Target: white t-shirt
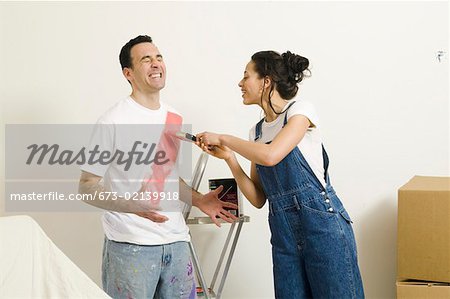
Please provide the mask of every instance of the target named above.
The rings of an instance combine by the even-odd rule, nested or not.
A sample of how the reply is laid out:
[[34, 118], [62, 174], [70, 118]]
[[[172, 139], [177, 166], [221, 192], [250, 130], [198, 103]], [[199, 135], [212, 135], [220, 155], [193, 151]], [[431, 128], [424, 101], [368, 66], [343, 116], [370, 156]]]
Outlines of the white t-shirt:
[[[295, 102], [289, 109], [287, 112], [288, 119], [295, 115], [302, 115], [308, 118], [312, 124], [307, 130], [307, 132], [298, 145], [299, 149], [316, 176], [324, 187], [326, 186], [324, 175], [324, 170], [322, 148], [322, 141], [319, 130], [320, 124], [315, 108], [311, 103], [303, 100]], [[285, 114], [281, 114], [272, 122], [263, 121], [261, 129], [261, 136], [256, 142], [261, 143], [265, 143], [273, 140], [277, 134], [281, 131], [284, 122]], [[249, 136], [249, 141], [254, 141], [256, 125], [251, 128]], [[291, 101], [283, 108], [286, 109], [292, 101]]]
[[[139, 104], [130, 97], [128, 97], [118, 102], [101, 116], [91, 138], [90, 148], [100, 140], [102, 147], [112, 151], [119, 149], [126, 153], [130, 148], [130, 138], [134, 138], [142, 129], [146, 130], [146, 125], [161, 125], [159, 126], [147, 126], [151, 130], [156, 127], [162, 129], [166, 121], [168, 111], [179, 114], [172, 108], [163, 102], [158, 110], [151, 110]], [[104, 231], [108, 239], [116, 241], [144, 245], [155, 245], [166, 244], [178, 241], [190, 241], [189, 231], [181, 211], [173, 211], [168, 212], [162, 211], [157, 212], [170, 218], [165, 223], [156, 223], [131, 213], [124, 213], [108, 211], [104, 213], [102, 219]], [[86, 164], [81, 167], [82, 170], [103, 177], [103, 182], [106, 189], [117, 193], [118, 196], [123, 196], [127, 192], [137, 192], [142, 187], [142, 180], [149, 177], [152, 171], [150, 165], [138, 165], [134, 162], [127, 171], [124, 165], [119, 165], [115, 161], [108, 165], [101, 165], [97, 163], [90, 165]], [[178, 173], [171, 173], [170, 178], [178, 180]], [[155, 140], [157, 145], [159, 140]]]

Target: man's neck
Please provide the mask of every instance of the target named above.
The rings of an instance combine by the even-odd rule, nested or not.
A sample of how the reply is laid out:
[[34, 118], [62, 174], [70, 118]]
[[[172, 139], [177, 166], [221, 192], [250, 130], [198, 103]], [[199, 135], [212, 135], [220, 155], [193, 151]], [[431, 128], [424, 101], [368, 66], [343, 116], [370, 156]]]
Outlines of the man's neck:
[[156, 110], [160, 108], [160, 96], [159, 91], [154, 93], [144, 93], [134, 90], [133, 91], [130, 96], [134, 101], [143, 106], [147, 108], [152, 110]]

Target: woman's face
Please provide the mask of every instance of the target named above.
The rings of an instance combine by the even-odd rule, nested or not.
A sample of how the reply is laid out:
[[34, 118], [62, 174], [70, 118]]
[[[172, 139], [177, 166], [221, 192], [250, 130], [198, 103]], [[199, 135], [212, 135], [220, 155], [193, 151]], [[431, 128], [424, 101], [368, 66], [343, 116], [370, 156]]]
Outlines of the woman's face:
[[253, 61], [250, 61], [247, 65], [242, 80], [238, 84], [242, 92], [243, 104], [247, 105], [256, 104], [260, 104], [264, 81], [263, 78], [260, 78], [258, 73], [255, 71], [254, 66], [255, 66]]

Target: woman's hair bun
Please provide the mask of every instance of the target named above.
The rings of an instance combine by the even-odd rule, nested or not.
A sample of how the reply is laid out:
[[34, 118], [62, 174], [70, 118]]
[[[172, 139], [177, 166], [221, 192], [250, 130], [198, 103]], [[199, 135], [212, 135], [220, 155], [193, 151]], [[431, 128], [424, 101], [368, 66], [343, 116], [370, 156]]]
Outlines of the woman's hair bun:
[[296, 82], [296, 83], [301, 82], [304, 76], [303, 72], [307, 70], [309, 66], [309, 60], [306, 58], [288, 51], [284, 53], [283, 52], [282, 57], [288, 69], [289, 77], [289, 79]]

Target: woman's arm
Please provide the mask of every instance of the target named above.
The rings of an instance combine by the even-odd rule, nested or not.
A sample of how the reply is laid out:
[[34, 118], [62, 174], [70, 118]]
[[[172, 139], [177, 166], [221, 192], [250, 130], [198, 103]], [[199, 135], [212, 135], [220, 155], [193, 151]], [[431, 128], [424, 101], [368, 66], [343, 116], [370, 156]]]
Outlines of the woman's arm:
[[[233, 176], [238, 184], [239, 188], [252, 205], [258, 208], [262, 208], [266, 202], [266, 198], [261, 186], [258, 175], [256, 171], [256, 167], [253, 162], [251, 168], [251, 174], [249, 178], [240, 165], [236, 158], [234, 153], [227, 147], [218, 145], [220, 146], [214, 146], [210, 148], [203, 146], [202, 149], [209, 154], [218, 158], [225, 160], [231, 171]], [[199, 141], [196, 145], [200, 146]]]
[[259, 209], [263, 207], [266, 201], [266, 197], [262, 189], [259, 179], [259, 177], [256, 171], [256, 166], [252, 161], [251, 166], [251, 172], [250, 179], [241, 167], [234, 154], [232, 157], [226, 161], [231, 171], [237, 182], [240, 189], [244, 195], [252, 205]]
[[223, 145], [228, 147], [254, 163], [266, 166], [273, 166], [277, 164], [295, 148], [300, 142], [304, 136], [308, 128], [311, 124], [308, 118], [302, 115], [294, 115], [289, 120], [285, 127], [281, 130], [270, 144], [264, 144], [247, 141], [231, 135], [222, 135], [206, 132], [197, 134], [197, 138], [199, 138], [204, 145], [203, 148], [209, 145]]

